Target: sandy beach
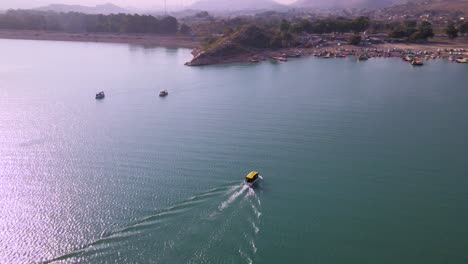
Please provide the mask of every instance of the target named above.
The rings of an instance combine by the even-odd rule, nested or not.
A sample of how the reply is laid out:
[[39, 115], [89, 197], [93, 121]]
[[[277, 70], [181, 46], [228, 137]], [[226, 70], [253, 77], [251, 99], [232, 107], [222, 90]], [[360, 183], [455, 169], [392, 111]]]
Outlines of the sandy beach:
[[168, 35], [146, 34], [129, 34], [107, 33], [76, 33], [56, 32], [40, 31], [18, 30], [0, 30], [0, 39], [13, 39], [36, 40], [66, 41], [87, 42], [114, 43], [124, 43], [146, 45], [151, 45], [172, 47], [193, 48], [197, 46], [198, 40], [189, 36], [181, 35]]

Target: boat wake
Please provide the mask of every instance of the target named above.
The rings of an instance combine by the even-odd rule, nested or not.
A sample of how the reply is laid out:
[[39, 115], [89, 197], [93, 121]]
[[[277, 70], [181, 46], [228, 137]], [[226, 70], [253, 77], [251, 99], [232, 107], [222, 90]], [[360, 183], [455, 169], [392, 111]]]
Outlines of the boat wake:
[[[119, 230], [102, 232], [101, 238], [83, 248], [51, 260], [45, 263], [94, 262], [130, 262], [134, 263], [147, 262], [174, 263], [198, 263], [203, 262], [226, 263], [253, 263], [257, 251], [256, 240], [261, 231], [261, 206], [259, 197], [253, 189], [243, 184], [236, 183], [216, 188], [192, 197], [173, 206], [157, 211], [153, 214], [140, 219]], [[230, 256], [227, 252], [231, 252]]]
[[240, 190], [237, 191], [229, 197], [226, 201], [222, 202], [220, 206], [219, 205], [219, 210], [222, 211], [235, 201], [238, 197], [242, 195], [247, 189], [252, 190], [247, 185], [243, 185]]

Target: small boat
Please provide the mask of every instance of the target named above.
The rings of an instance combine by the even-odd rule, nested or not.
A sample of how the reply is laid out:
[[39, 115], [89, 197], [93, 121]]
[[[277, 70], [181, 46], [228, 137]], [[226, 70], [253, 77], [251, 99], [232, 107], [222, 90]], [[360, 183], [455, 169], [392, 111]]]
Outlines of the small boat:
[[161, 92], [160, 90], [159, 96], [161, 97], [165, 97], [169, 94], [168, 91], [169, 90], [162, 90]]
[[278, 61], [285, 62], [287, 61], [287, 58], [283, 56], [278, 56], [280, 57], [271, 57], [274, 59]]
[[105, 98], [105, 94], [102, 90], [102, 92], [97, 93], [95, 98], [98, 100], [103, 99]]
[[287, 57], [297, 58], [302, 56], [302, 51], [296, 51], [296, 52], [288, 54]]
[[250, 173], [246, 175], [244, 184], [250, 187], [253, 187], [257, 181], [258, 181], [260, 177], [259, 172], [253, 171], [250, 172]]
[[411, 62], [412, 60], [412, 58], [408, 56], [404, 56], [402, 59], [404, 60], [402, 61]]
[[361, 55], [359, 56], [358, 56], [357, 60], [360, 61], [367, 61], [369, 58], [365, 55]]
[[423, 66], [424, 64], [423, 60], [419, 59], [415, 58], [417, 59], [413, 59], [411, 62], [411, 65], [416, 66]]
[[458, 63], [468, 63], [468, 58], [460, 58], [458, 59], [454, 60]]
[[258, 59], [251, 59], [250, 62], [253, 63], [258, 63], [261, 61]]

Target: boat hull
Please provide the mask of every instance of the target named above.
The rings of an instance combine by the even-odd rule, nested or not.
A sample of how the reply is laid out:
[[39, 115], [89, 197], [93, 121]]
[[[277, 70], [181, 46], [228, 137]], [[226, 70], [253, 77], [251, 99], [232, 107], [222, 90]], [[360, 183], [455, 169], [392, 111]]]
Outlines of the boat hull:
[[251, 182], [244, 181], [244, 184], [247, 186], [252, 188], [253, 187], [256, 185], [260, 178], [256, 179], [255, 181]]

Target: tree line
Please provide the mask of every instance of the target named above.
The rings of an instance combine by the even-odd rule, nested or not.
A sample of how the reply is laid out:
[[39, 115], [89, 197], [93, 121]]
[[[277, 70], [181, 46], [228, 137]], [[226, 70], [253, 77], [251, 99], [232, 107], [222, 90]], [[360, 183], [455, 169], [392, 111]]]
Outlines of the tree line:
[[277, 22], [269, 21], [262, 23], [255, 23], [251, 21], [244, 21], [240, 19], [229, 20], [224, 22], [226, 26], [222, 31], [222, 37], [216, 37], [209, 35], [202, 40], [202, 45], [207, 49], [216, 49], [225, 46], [230, 46], [225, 43], [234, 44], [239, 44], [250, 47], [259, 48], [274, 48], [293, 47], [299, 45], [295, 37], [303, 33], [320, 34], [339, 32], [340, 33], [357, 33], [365, 31], [369, 26], [369, 17], [359, 17], [354, 19], [342, 18], [331, 18], [321, 19], [313, 21], [304, 19], [294, 21], [290, 21], [283, 19]]
[[172, 34], [180, 32], [187, 33], [190, 31], [185, 24], [179, 27], [179, 23], [175, 17], [169, 16], [158, 18], [150, 15], [126, 14], [97, 15], [72, 12], [66, 13], [49, 12], [25, 10], [10, 10], [0, 15], [0, 29], [29, 30], [63, 31], [68, 32], [85, 32], [122, 33], [143, 33], [166, 34]]
[[362, 16], [352, 19], [341, 17], [333, 18], [319, 19], [314, 21], [306, 20], [305, 19], [295, 23], [291, 24], [289, 28], [294, 33], [302, 33], [304, 32], [316, 34], [337, 33], [348, 33], [352, 32], [356, 33], [365, 31], [369, 27], [370, 21], [369, 17]]
[[312, 21], [304, 19], [296, 22], [290, 22], [284, 19], [280, 22], [279, 29], [280, 30], [274, 29], [271, 39], [270, 46], [276, 48], [294, 46], [294, 35], [305, 33], [317, 34], [336, 33], [334, 32], [343, 33], [357, 33], [365, 31], [369, 26], [369, 18], [362, 16], [357, 18], [351, 19], [339, 17], [337, 18], [329, 18]]
[[445, 29], [445, 32], [450, 39], [454, 39], [458, 37], [459, 35], [459, 33], [464, 34], [468, 34], [468, 21], [464, 21], [464, 22], [457, 25], [455, 23], [451, 22], [450, 21]]
[[406, 38], [412, 41], [423, 40], [434, 37], [434, 32], [431, 23], [427, 21], [423, 21], [418, 24], [417, 21], [409, 20], [399, 24], [389, 33], [389, 37], [394, 38]]

